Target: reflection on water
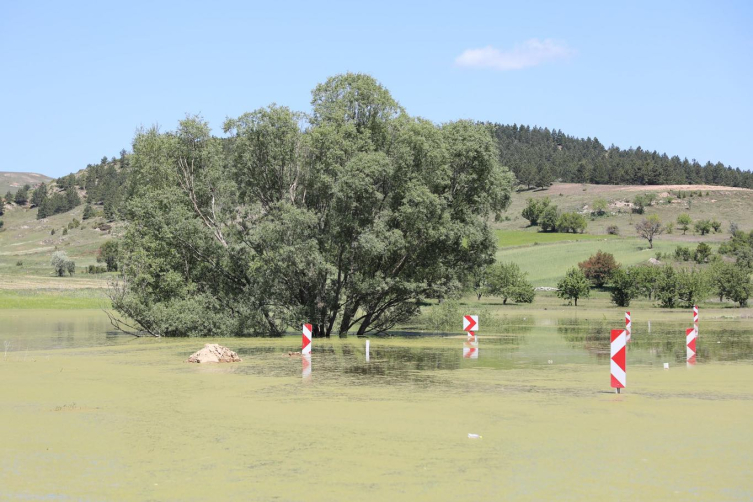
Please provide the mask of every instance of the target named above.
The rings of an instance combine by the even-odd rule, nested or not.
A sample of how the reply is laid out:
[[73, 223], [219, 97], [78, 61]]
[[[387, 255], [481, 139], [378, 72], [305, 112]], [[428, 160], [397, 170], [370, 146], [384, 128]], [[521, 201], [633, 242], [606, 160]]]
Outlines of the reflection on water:
[[[534, 316], [505, 316], [495, 334], [479, 335], [480, 343], [469, 341], [463, 333], [425, 333], [396, 331], [366, 340], [350, 337], [346, 339], [318, 339], [314, 341], [311, 362], [304, 361], [299, 369], [287, 364], [254, 364], [238, 368], [239, 372], [277, 376], [301, 375], [305, 378], [323, 378], [327, 373], [350, 376], [356, 380], [361, 377], [381, 379], [387, 384], [396, 381], [414, 381], [431, 377], [432, 372], [473, 368], [497, 370], [528, 368], [544, 368], [549, 365], [576, 364], [603, 364], [609, 357], [609, 330], [623, 322], [620, 316], [608, 321], [604, 316], [591, 318], [547, 316], [543, 313]], [[139, 339], [113, 331], [105, 315], [97, 311], [27, 311], [0, 311], [0, 341], [9, 351], [50, 350], [131, 344], [147, 346], [156, 340]], [[654, 321], [650, 333], [647, 322], [633, 316], [632, 340], [628, 346], [628, 364], [661, 365], [665, 362], [682, 363], [686, 360], [685, 321]], [[726, 320], [703, 322], [703, 334], [697, 341], [695, 360], [698, 364], [747, 360], [753, 360], [753, 322], [747, 319]], [[244, 358], [274, 361], [300, 349], [300, 336], [292, 336], [279, 339], [228, 339], [222, 343], [230, 346]], [[158, 341], [160, 345], [193, 343], [183, 339]], [[483, 344], [484, 353], [481, 357], [479, 344]], [[196, 339], [195, 346], [204, 343]]]

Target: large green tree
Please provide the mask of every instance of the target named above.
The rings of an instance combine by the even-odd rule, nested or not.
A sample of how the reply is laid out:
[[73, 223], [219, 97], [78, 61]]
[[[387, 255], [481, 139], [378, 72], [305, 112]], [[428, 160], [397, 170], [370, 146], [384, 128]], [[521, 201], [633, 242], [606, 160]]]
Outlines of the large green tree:
[[136, 327], [155, 335], [280, 334], [288, 327], [311, 321], [315, 335], [345, 334], [356, 329], [358, 335], [385, 330], [415, 315], [423, 299], [445, 297], [460, 289], [463, 276], [494, 261], [495, 240], [488, 224], [490, 215], [499, 216], [509, 203], [513, 177], [498, 161], [497, 146], [487, 126], [463, 120], [439, 126], [407, 115], [384, 87], [367, 75], [349, 74], [334, 77], [313, 89], [312, 113], [309, 117], [274, 105], [226, 122], [227, 140], [214, 137], [205, 122], [195, 116], [183, 120], [175, 132], [141, 131], [135, 139], [131, 158], [126, 215], [129, 225], [121, 245], [122, 282], [111, 291], [114, 308], [137, 323]]

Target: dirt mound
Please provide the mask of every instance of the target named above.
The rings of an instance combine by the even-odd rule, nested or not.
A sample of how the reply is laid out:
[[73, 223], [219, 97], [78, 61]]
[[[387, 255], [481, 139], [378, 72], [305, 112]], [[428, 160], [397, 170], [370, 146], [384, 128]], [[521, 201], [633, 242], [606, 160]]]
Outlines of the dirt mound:
[[188, 358], [188, 362], [195, 363], [208, 363], [231, 362], [239, 362], [243, 360], [238, 356], [236, 352], [232, 351], [226, 347], [216, 344], [206, 344], [202, 349], [194, 353]]

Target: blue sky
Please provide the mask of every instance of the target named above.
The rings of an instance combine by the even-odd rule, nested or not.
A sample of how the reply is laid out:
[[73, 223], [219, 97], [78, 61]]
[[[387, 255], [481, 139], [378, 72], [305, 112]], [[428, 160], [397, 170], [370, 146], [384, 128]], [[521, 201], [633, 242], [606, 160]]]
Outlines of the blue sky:
[[407, 2], [157, 2], [37, 2], [3, 1], [0, 11], [0, 171], [32, 171], [59, 177], [129, 147], [137, 127], [156, 124], [171, 130], [186, 113], [202, 113], [219, 135], [223, 119], [274, 103], [309, 112], [310, 90], [329, 76], [348, 71], [367, 72], [382, 82], [409, 112], [440, 123], [461, 118], [555, 127], [571, 135], [598, 137], [604, 145], [637, 146], [702, 161], [718, 161], [747, 170], [753, 168], [753, 3], [739, 2], [558, 2], [434, 2], [418, 5]]

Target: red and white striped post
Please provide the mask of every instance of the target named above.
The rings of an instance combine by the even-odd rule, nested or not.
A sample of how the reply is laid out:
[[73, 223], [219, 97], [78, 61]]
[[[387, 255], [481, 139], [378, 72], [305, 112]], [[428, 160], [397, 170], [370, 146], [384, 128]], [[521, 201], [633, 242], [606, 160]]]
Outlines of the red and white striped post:
[[620, 389], [626, 387], [626, 330], [611, 330], [610, 360], [611, 380], [611, 387], [615, 388], [617, 393], [620, 394]]
[[686, 358], [687, 366], [690, 367], [694, 366], [696, 363], [696, 343], [697, 335], [696, 328], [688, 328], [686, 331]]
[[693, 307], [694, 327], [696, 335], [696, 338], [698, 335], [699, 313], [699, 309], [697, 305], [694, 305]]
[[302, 379], [306, 381], [310, 380], [312, 372], [311, 361], [311, 351], [312, 329], [312, 324], [303, 324], [302, 331], [302, 347], [301, 351], [302, 357]]
[[625, 329], [627, 334], [626, 337], [626, 341], [629, 342], [631, 341], [631, 334], [632, 328], [631, 315], [629, 311], [625, 312]]
[[301, 351], [302, 355], [311, 354], [312, 324], [303, 324], [302, 335], [302, 349]]
[[476, 337], [474, 332], [478, 331], [478, 315], [466, 315], [463, 319], [463, 330], [468, 333], [468, 341], [472, 342], [476, 342]]
[[466, 342], [464, 342], [463, 353], [463, 358], [474, 359], [478, 359], [479, 350], [478, 347], [478, 340], [475, 332], [478, 332], [478, 315], [466, 315], [463, 319], [463, 330], [467, 332], [468, 338]]

